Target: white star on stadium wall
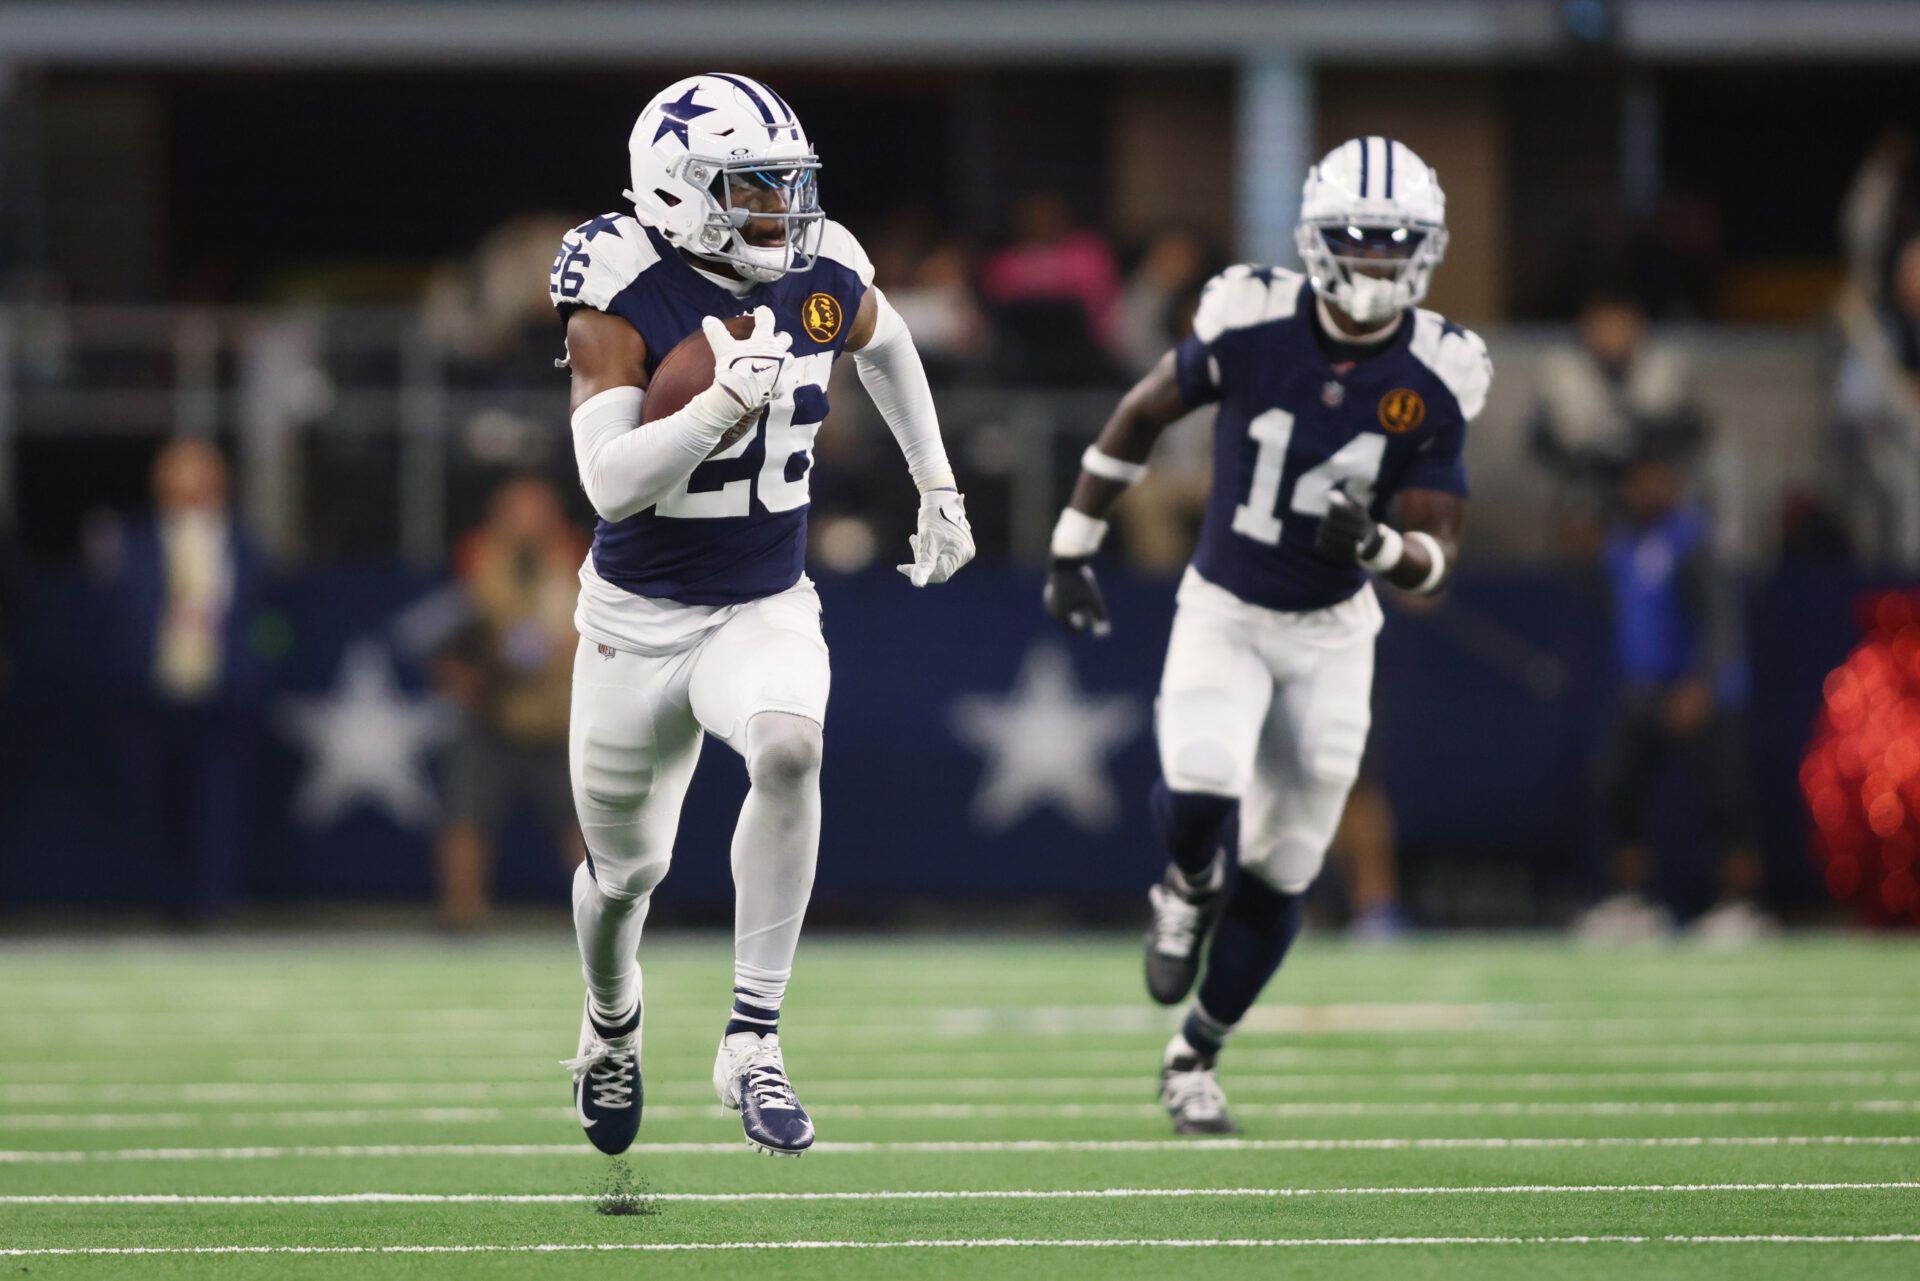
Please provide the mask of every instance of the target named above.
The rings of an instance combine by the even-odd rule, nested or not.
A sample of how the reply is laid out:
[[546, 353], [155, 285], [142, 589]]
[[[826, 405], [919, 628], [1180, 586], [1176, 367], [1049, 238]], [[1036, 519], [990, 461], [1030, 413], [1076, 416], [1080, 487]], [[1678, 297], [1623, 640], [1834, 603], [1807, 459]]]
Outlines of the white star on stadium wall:
[[1086, 831], [1111, 829], [1121, 810], [1108, 771], [1107, 758], [1137, 736], [1146, 719], [1137, 698], [1124, 695], [1086, 695], [1081, 691], [1070, 654], [1058, 643], [1044, 642], [1029, 649], [1012, 688], [1005, 696], [969, 695], [956, 700], [949, 720], [955, 735], [983, 756], [986, 767], [972, 807], [976, 822], [990, 830], [1005, 830], [1036, 810], [1051, 806]]
[[387, 648], [376, 642], [361, 639], [348, 646], [341, 660], [334, 689], [321, 697], [285, 700], [281, 721], [286, 734], [300, 741], [309, 759], [295, 798], [295, 810], [303, 822], [313, 827], [331, 825], [361, 803], [380, 809], [401, 827], [418, 828], [436, 817], [437, 803], [427, 770], [429, 752], [454, 729], [450, 711], [429, 701], [410, 697], [399, 686]]

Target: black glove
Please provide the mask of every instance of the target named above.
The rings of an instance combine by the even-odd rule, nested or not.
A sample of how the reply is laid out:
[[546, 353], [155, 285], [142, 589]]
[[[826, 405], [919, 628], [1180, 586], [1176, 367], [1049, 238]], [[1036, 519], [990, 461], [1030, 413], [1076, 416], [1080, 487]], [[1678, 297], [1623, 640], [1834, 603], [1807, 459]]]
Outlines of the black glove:
[[1087, 557], [1056, 558], [1051, 561], [1043, 594], [1043, 603], [1049, 616], [1069, 631], [1078, 634], [1090, 632], [1097, 637], [1105, 637], [1111, 630], [1108, 611]]
[[1365, 507], [1337, 486], [1328, 494], [1328, 508], [1317, 529], [1315, 543], [1317, 553], [1335, 564], [1348, 565], [1356, 564], [1378, 552], [1383, 540], [1378, 526]]

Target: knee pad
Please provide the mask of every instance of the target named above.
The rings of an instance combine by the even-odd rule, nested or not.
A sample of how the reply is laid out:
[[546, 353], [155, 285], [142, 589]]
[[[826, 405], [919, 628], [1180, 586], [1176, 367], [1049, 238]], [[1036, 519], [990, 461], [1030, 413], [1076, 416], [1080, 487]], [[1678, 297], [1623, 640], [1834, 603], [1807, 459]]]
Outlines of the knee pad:
[[1239, 770], [1233, 754], [1224, 743], [1214, 740], [1203, 739], [1178, 745], [1168, 756], [1167, 771], [1169, 782], [1183, 792], [1230, 794], [1237, 791], [1240, 785]]
[[610, 860], [598, 857], [590, 850], [586, 857], [586, 868], [597, 892], [611, 904], [626, 904], [644, 900], [663, 879], [670, 865], [670, 857], [665, 856]]
[[811, 720], [791, 713], [769, 711], [758, 714], [748, 722], [746, 760], [749, 777], [754, 786], [780, 790], [793, 790], [805, 786], [819, 775], [823, 753], [823, 734], [820, 726]]
[[1243, 870], [1249, 867], [1257, 868], [1257, 879], [1274, 893], [1292, 896], [1304, 894], [1317, 878], [1325, 863], [1327, 848], [1315, 848], [1298, 839], [1283, 838], [1258, 856], [1243, 850]]

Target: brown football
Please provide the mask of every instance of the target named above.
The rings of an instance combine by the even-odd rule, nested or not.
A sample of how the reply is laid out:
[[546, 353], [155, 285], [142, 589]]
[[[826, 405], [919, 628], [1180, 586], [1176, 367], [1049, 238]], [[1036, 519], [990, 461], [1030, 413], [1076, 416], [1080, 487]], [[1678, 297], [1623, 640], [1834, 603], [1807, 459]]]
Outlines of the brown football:
[[[679, 411], [693, 398], [712, 384], [715, 371], [714, 356], [703, 331], [697, 328], [670, 350], [657, 366], [647, 388], [642, 408], [642, 423], [652, 422]], [[757, 421], [759, 414], [749, 414], [723, 436], [713, 453], [721, 453], [736, 443]], [[750, 336], [754, 322], [750, 316], [738, 316], [722, 321], [736, 340]]]

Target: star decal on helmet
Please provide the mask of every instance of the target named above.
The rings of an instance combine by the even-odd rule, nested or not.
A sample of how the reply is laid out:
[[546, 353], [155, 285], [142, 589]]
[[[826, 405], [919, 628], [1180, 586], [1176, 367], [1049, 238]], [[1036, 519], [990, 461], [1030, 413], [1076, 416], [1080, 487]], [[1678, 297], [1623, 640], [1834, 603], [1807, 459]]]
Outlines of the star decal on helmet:
[[656, 143], [670, 133], [675, 134], [683, 145], [689, 145], [688, 125], [695, 119], [716, 109], [712, 107], [698, 105], [693, 101], [699, 86], [689, 88], [682, 97], [661, 107], [663, 119], [652, 141]]

